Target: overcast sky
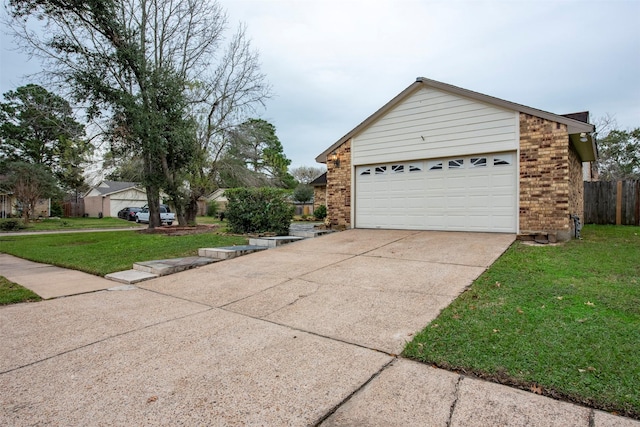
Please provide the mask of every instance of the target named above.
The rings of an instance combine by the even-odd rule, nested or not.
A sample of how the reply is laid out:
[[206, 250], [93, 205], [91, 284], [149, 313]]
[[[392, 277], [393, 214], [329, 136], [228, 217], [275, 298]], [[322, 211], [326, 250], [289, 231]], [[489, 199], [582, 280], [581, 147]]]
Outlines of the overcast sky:
[[[589, 110], [593, 119], [612, 114], [621, 128], [640, 127], [640, 0], [473, 1], [375, 0], [219, 0], [228, 13], [230, 25], [245, 23], [253, 45], [260, 53], [262, 67], [276, 95], [267, 105], [261, 117], [274, 124], [292, 166], [315, 166], [315, 157], [421, 76], [558, 114]], [[23, 74], [38, 70], [38, 64], [11, 50], [11, 39], [2, 33], [0, 89], [3, 93], [29, 81], [20, 79]]]

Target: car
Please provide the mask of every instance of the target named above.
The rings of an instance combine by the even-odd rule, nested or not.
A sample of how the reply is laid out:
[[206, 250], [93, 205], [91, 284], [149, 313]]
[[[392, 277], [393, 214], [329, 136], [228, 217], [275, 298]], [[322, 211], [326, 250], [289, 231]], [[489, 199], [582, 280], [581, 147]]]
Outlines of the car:
[[[175, 214], [170, 212], [169, 206], [164, 205], [159, 206], [160, 213], [161, 223], [171, 226], [175, 219]], [[136, 213], [136, 217], [135, 219], [137, 223], [148, 223], [150, 215], [148, 207], [144, 206], [140, 211]]]
[[119, 219], [125, 219], [129, 221], [133, 221], [136, 220], [136, 214], [142, 209], [138, 207], [126, 207], [121, 210], [117, 213]]

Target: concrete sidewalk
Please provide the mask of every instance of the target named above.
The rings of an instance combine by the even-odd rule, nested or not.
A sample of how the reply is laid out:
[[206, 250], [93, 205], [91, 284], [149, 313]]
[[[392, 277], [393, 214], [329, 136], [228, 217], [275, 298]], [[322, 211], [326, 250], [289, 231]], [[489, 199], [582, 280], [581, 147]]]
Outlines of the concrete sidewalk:
[[52, 424], [57, 425], [382, 425], [453, 426], [484, 425], [541, 426], [640, 426], [639, 422], [460, 375], [397, 357], [405, 342], [429, 322], [510, 245], [514, 236], [472, 233], [447, 233], [377, 230], [350, 230], [147, 281], [127, 291], [101, 291], [34, 303], [0, 307], [0, 425]]

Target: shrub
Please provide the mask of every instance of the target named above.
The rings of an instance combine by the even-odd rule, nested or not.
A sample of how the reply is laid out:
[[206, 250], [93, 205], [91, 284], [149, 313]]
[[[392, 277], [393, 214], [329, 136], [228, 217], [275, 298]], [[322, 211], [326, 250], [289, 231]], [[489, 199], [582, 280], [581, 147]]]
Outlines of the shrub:
[[218, 204], [216, 201], [212, 201], [208, 203], [207, 210], [207, 216], [211, 217], [215, 217], [218, 215], [219, 209]]
[[315, 218], [322, 220], [323, 219], [327, 216], [327, 210], [325, 205], [320, 205], [319, 207], [314, 210], [313, 214]]
[[225, 217], [228, 221], [230, 230], [235, 233], [259, 233], [272, 232], [278, 235], [287, 235], [294, 212], [294, 208], [287, 200], [287, 192], [281, 189], [265, 187], [261, 188], [238, 188], [226, 190], [225, 194], [228, 200]]
[[22, 220], [15, 218], [11, 218], [13, 219], [6, 219], [0, 220], [0, 230], [5, 231], [17, 231], [26, 228], [23, 223]]

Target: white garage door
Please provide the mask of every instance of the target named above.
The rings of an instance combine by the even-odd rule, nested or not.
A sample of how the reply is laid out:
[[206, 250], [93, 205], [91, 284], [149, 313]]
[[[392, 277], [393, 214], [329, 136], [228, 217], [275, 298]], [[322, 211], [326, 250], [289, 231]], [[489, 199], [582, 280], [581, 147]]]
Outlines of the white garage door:
[[516, 232], [517, 210], [517, 165], [515, 152], [468, 156], [361, 166], [356, 167], [355, 227], [360, 228], [375, 228], [464, 231]]

